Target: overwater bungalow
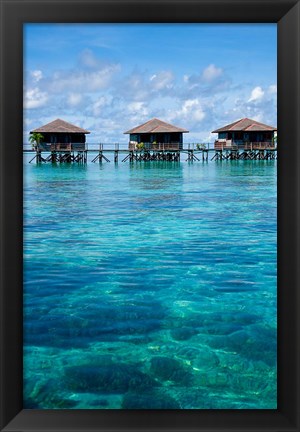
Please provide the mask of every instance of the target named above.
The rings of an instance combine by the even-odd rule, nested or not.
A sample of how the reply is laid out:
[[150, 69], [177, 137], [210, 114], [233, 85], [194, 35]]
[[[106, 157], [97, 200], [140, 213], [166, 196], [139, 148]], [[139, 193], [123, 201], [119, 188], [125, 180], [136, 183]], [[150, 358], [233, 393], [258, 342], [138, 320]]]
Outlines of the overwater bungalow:
[[90, 132], [77, 126], [65, 121], [60, 119], [57, 119], [47, 124], [30, 131], [30, 134], [36, 133], [40, 133], [43, 137], [40, 142], [38, 146], [38, 150], [45, 151], [84, 151], [85, 149], [86, 138], [86, 134], [89, 134]]
[[217, 133], [218, 137], [215, 142], [214, 146], [216, 150], [230, 150], [235, 149], [254, 150], [275, 149], [275, 143], [274, 134], [277, 130], [277, 128], [272, 126], [267, 125], [248, 118], [243, 118], [232, 123], [215, 130], [211, 133]]
[[133, 150], [140, 148], [147, 150], [170, 151], [177, 151], [183, 149], [183, 133], [188, 133], [189, 131], [165, 122], [155, 118], [153, 118], [145, 123], [135, 127], [123, 133], [125, 134], [129, 134], [129, 150]]

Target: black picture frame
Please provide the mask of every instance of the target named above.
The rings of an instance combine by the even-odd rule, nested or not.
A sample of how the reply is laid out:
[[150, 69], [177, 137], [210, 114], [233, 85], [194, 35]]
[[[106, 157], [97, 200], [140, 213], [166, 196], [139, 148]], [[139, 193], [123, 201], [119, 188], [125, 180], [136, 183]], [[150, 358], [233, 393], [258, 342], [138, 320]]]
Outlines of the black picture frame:
[[[112, 0], [63, 0], [59, 1], [41, 0], [1, 0], [1, 142], [0, 146], [1, 202], [1, 362], [0, 431], [135, 431], [219, 431], [268, 431], [295, 432], [300, 430], [299, 366], [300, 362], [299, 349], [299, 302], [300, 192], [299, 182], [300, 172], [300, 9], [299, 0], [157, 0], [150, 1]], [[110, 22], [114, 23], [125, 22], [178, 22], [184, 23], [199, 22], [215, 23], [222, 22], [275, 22], [278, 26], [278, 133], [279, 140], [278, 161], [278, 371], [278, 410], [81, 410], [22, 410], [22, 403], [22, 272], [23, 259], [22, 255], [23, 215], [22, 140], [23, 108], [22, 103], [23, 81], [22, 71], [23, 53], [23, 22]]]

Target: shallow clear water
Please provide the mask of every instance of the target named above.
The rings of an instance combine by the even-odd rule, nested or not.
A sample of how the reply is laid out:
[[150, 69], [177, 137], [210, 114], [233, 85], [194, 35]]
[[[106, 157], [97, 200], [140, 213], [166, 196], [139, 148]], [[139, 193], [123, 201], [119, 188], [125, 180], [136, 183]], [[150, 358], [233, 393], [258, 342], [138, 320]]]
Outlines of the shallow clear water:
[[72, 165], [28, 164], [27, 156], [24, 168], [24, 407], [46, 409], [172, 408], [193, 409], [273, 409], [277, 407], [276, 340], [277, 313], [276, 276], [276, 161], [245, 161], [178, 163], [166, 162], [103, 164]]

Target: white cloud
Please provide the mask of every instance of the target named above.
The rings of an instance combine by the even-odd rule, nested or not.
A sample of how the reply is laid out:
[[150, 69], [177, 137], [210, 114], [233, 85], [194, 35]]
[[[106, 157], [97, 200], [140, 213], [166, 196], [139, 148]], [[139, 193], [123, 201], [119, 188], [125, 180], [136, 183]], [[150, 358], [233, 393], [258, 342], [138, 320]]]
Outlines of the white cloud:
[[82, 99], [82, 95], [78, 93], [70, 93], [67, 100], [68, 104], [72, 107], [76, 107], [77, 106], [81, 103]]
[[162, 71], [157, 74], [151, 75], [150, 79], [152, 86], [153, 89], [158, 90], [167, 89], [172, 88], [174, 79], [172, 72], [168, 71]]
[[205, 114], [202, 108], [198, 99], [191, 99], [184, 102], [182, 110], [183, 114], [187, 116], [191, 116], [194, 120], [201, 121], [205, 116]]
[[268, 89], [269, 93], [272, 94], [277, 94], [277, 85], [270, 85]]
[[144, 103], [142, 102], [131, 102], [133, 103], [129, 103], [127, 107], [130, 112], [133, 112], [138, 111], [143, 108]]
[[148, 111], [146, 107], [144, 102], [132, 102], [127, 105], [127, 108], [130, 114], [137, 114], [143, 116], [144, 116], [148, 115]]
[[127, 75], [123, 75], [119, 65], [97, 61], [91, 52], [85, 52], [81, 59], [82, 67], [78, 63], [73, 69], [56, 71], [46, 77], [37, 70], [30, 73], [24, 95], [24, 105], [28, 109], [26, 115], [33, 119], [32, 128], [58, 117], [64, 118], [75, 124], [80, 124], [84, 118], [85, 127], [93, 133], [88, 137], [90, 142], [103, 141], [101, 142], [126, 141], [127, 136], [123, 137], [123, 132], [154, 117], [164, 120], [190, 130], [190, 134], [185, 135], [185, 142], [214, 140], [209, 131], [243, 117], [253, 118], [268, 124], [276, 124], [276, 85], [271, 82], [265, 86], [231, 85], [231, 77], [213, 64], [193, 75], [183, 74], [175, 80], [175, 71], [154, 69], [141, 71], [136, 68], [131, 69]]
[[264, 116], [262, 112], [261, 112], [257, 113], [258, 114], [252, 116], [252, 119], [256, 121], [261, 122], [264, 120]]
[[35, 82], [39, 82], [43, 77], [43, 74], [41, 70], [35, 70], [30, 73], [30, 74]]
[[28, 109], [32, 109], [41, 107], [45, 105], [47, 103], [48, 99], [48, 95], [47, 93], [42, 91], [37, 87], [36, 87], [26, 91], [24, 95], [24, 107]]
[[206, 82], [210, 82], [221, 76], [223, 74], [223, 70], [221, 68], [217, 68], [214, 64], [210, 64], [207, 68], [205, 68], [202, 74], [202, 79]]
[[103, 108], [107, 105], [108, 101], [103, 95], [102, 97], [98, 98], [93, 104], [92, 109], [93, 115], [97, 117], [102, 114], [103, 114]]
[[[247, 117], [263, 123], [276, 126], [277, 116], [277, 101], [276, 86], [269, 86], [263, 87], [258, 86], [248, 89], [244, 88], [239, 94], [237, 98], [233, 95], [229, 100], [224, 111], [225, 116], [225, 120], [223, 124], [230, 123], [240, 118]], [[225, 105], [221, 104], [218, 108], [218, 112], [215, 113], [216, 117], [219, 117], [221, 113], [220, 109]]]
[[79, 60], [81, 65], [90, 68], [96, 68], [99, 64], [99, 60], [98, 60], [90, 49], [85, 49], [80, 55]]
[[199, 122], [203, 120], [205, 116], [205, 113], [200, 103], [199, 99], [195, 98], [196, 99], [189, 99], [184, 102], [181, 109], [177, 111], [175, 111], [173, 118], [180, 121], [183, 119], [186, 123], [187, 120], [189, 122], [194, 121]]
[[116, 73], [119, 69], [119, 65], [105, 65], [102, 69], [90, 71], [76, 70], [66, 72], [56, 72], [53, 76], [52, 82], [51, 82], [49, 87], [52, 92], [59, 93], [63, 92], [65, 90], [70, 90], [76, 92], [80, 91], [83, 92], [93, 92], [98, 90], [103, 89], [108, 87], [112, 79], [114, 73]]
[[209, 97], [217, 93], [221, 93], [228, 92], [230, 88], [231, 84], [231, 80], [224, 72], [222, 68], [218, 68], [213, 64], [211, 64], [197, 74], [184, 74], [182, 78], [183, 83], [179, 88], [179, 92], [176, 88], [176, 93], [179, 94], [182, 100], [191, 99], [195, 96], [195, 94], [199, 95], [200, 94], [202, 98], [206, 96]]
[[252, 90], [250, 98], [249, 97], [248, 102], [252, 102], [261, 100], [263, 98], [264, 94], [264, 92], [263, 90], [259, 85]]
[[130, 74], [118, 80], [112, 88], [112, 94], [116, 97], [124, 99], [129, 103], [133, 101], [139, 102], [142, 101], [146, 101], [149, 103], [156, 100], [161, 97], [166, 97], [174, 95], [175, 89], [175, 82], [174, 75], [172, 71], [163, 70], [150, 74], [146, 71], [142, 71], [137, 68], [135, 68]]

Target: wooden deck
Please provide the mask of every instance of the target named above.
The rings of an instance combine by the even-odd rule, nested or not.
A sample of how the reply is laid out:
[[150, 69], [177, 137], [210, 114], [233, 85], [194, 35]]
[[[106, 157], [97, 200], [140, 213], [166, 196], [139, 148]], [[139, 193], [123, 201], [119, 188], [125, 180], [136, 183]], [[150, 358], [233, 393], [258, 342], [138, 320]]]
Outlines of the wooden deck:
[[88, 154], [93, 154], [90, 161], [94, 163], [110, 162], [111, 154], [113, 155], [113, 162], [118, 163], [120, 159], [123, 162], [135, 162], [163, 161], [178, 162], [181, 160], [192, 162], [214, 160], [273, 160], [277, 159], [277, 148], [271, 146], [264, 143], [248, 144], [243, 148], [235, 146], [223, 146], [217, 148], [212, 144], [202, 145], [199, 149], [199, 144], [184, 144], [184, 148], [179, 149], [179, 143], [161, 144], [155, 144], [146, 149], [142, 149], [120, 148], [120, 144], [99, 144], [98, 148], [89, 149], [88, 144], [78, 143], [73, 144], [69, 143], [58, 143], [40, 146], [40, 150], [23, 150], [26, 152], [34, 153], [34, 157], [29, 162], [45, 163], [49, 162], [56, 163], [88, 163]]
[[223, 139], [225, 140], [216, 140], [214, 144], [214, 149], [217, 150], [224, 150], [222, 151], [229, 150], [275, 150], [276, 148], [274, 144], [274, 143], [268, 141], [266, 142], [235, 142], [231, 140], [227, 140]]
[[[152, 151], [177, 151], [181, 149], [182, 149], [182, 144], [178, 143], [155, 143], [157, 144], [149, 143], [144, 143], [143, 146], [143, 150]], [[139, 150], [138, 145], [133, 143], [129, 143], [128, 150]]]
[[226, 151], [220, 150], [216, 150], [215, 154], [211, 160], [220, 160], [218, 161], [227, 160], [277, 160], [277, 149], [273, 148], [273, 149], [270, 148], [266, 149], [254, 149], [250, 150], [246, 149], [242, 150], [232, 150]]
[[43, 152], [64, 151], [83, 151], [87, 150], [87, 145], [84, 143], [42, 143], [38, 145], [38, 149]]

